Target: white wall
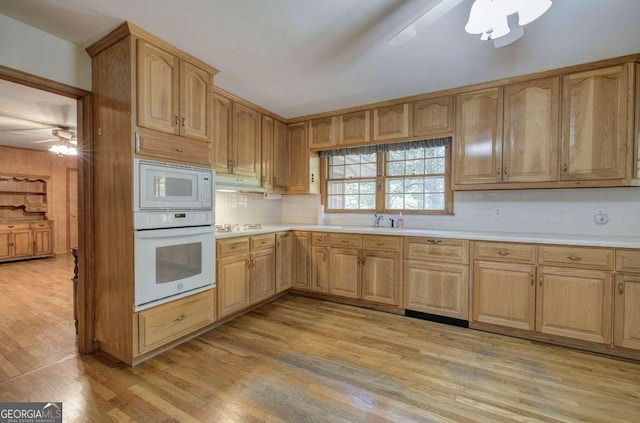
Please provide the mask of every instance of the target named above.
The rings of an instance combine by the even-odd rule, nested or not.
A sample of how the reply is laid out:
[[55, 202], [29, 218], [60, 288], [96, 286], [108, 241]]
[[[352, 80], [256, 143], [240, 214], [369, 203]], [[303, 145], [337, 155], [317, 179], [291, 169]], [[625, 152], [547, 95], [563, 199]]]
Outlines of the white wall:
[[91, 90], [91, 59], [83, 48], [13, 19], [0, 14], [0, 61], [1, 65], [89, 91]]
[[[640, 236], [640, 188], [628, 188], [533, 190], [462, 192], [456, 192], [454, 198], [454, 216], [404, 216], [405, 228], [435, 229], [471, 231], [492, 231], [512, 233], [531, 232], [545, 234], [578, 234], [604, 236], [625, 236], [636, 237]], [[284, 196], [282, 218], [284, 223], [315, 224], [318, 218], [320, 199], [318, 195]], [[372, 226], [373, 214], [325, 214], [323, 220], [326, 225], [347, 225]], [[609, 223], [605, 225], [597, 225], [592, 221], [595, 208], [605, 207], [609, 218]], [[385, 217], [397, 218], [394, 214]]]
[[216, 213], [215, 224], [245, 224], [249, 223], [272, 224], [282, 223], [282, 216], [283, 200], [265, 200], [261, 194], [250, 194], [238, 192], [222, 192], [216, 191], [215, 198], [216, 203], [215, 206]]

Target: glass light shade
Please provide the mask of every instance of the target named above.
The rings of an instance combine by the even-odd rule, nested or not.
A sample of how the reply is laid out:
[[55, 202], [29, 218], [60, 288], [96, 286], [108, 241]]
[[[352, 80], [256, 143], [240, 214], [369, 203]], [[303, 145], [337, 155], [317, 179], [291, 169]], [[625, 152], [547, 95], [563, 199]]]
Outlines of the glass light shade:
[[518, 9], [519, 21], [519, 25], [523, 26], [535, 20], [541, 16], [551, 7], [552, 3], [550, 0], [528, 0], [526, 1], [521, 1]]
[[61, 142], [50, 147], [49, 151], [50, 151], [59, 155], [77, 155], [77, 150], [75, 147], [71, 146], [66, 143]]

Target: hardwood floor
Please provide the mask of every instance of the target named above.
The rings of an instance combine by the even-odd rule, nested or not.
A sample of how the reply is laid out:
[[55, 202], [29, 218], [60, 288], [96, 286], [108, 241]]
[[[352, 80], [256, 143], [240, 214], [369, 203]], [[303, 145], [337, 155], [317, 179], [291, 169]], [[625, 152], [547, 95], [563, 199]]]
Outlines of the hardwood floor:
[[136, 421], [149, 422], [169, 421], [186, 422], [251, 421], [274, 422], [407, 422], [411, 421], [476, 422], [578, 422], [637, 422], [640, 417], [640, 364], [579, 351], [429, 322], [292, 295], [287, 295], [134, 368], [127, 367], [102, 354], [69, 357], [37, 370], [0, 383], [0, 401], [62, 401], [66, 422]]
[[69, 254], [53, 258], [1, 263], [0, 266], [0, 381], [23, 374], [55, 361], [74, 355], [77, 349], [73, 316], [72, 295], [73, 257]]

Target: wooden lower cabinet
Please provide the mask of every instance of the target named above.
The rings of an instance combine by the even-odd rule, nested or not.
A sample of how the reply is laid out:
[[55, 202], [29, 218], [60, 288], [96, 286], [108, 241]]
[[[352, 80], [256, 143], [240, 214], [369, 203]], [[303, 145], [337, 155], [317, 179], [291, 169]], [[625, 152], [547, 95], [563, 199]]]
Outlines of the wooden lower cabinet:
[[329, 267], [328, 248], [323, 246], [313, 246], [311, 258], [312, 265], [311, 276], [311, 287], [313, 292], [325, 293], [329, 293]]
[[514, 328], [533, 331], [535, 327], [535, 317], [536, 289], [535, 284], [536, 266], [527, 264], [475, 261], [474, 266], [473, 297], [472, 317], [474, 321]]
[[404, 260], [405, 297], [404, 304], [405, 309], [443, 316], [464, 320], [468, 320], [468, 281], [469, 277], [467, 265], [445, 264], [415, 260]]
[[218, 314], [219, 318], [225, 317], [250, 306], [251, 302], [250, 267], [251, 253], [244, 253], [223, 258], [217, 259], [217, 266]]
[[536, 331], [543, 333], [604, 344], [611, 344], [612, 292], [612, 272], [541, 266], [538, 270], [538, 279], [536, 313]]
[[311, 233], [303, 231], [294, 231], [294, 240], [295, 240], [293, 253], [294, 271], [293, 288], [304, 290], [311, 290]]
[[53, 253], [52, 238], [52, 231], [49, 222], [44, 223], [31, 223], [32, 230], [33, 242], [33, 256], [49, 256]]
[[361, 299], [361, 273], [360, 265], [361, 261], [359, 249], [341, 248], [330, 248], [329, 262], [330, 276], [329, 290], [330, 294], [338, 296], [357, 299]]
[[263, 301], [275, 295], [275, 248], [270, 248], [251, 252], [250, 275], [250, 287], [251, 294], [250, 303], [253, 304]]
[[614, 290], [614, 306], [615, 310], [614, 325], [614, 345], [618, 347], [640, 350], [640, 275], [616, 274]]
[[142, 354], [188, 334], [215, 321], [215, 288], [210, 290], [151, 308], [138, 313], [138, 353]]
[[[0, 224], [0, 261], [30, 258], [34, 256], [33, 231], [29, 222], [18, 222], [14, 223], [6, 223]], [[50, 233], [49, 231], [48, 244], [49, 256], [51, 253], [51, 248]]]
[[293, 274], [293, 255], [294, 237], [291, 232], [282, 232], [276, 234], [276, 293], [278, 293], [288, 289], [292, 286]]
[[374, 251], [364, 250], [361, 258], [362, 268], [362, 299], [366, 301], [397, 306], [400, 304], [400, 295], [401, 265], [402, 261], [399, 252]]

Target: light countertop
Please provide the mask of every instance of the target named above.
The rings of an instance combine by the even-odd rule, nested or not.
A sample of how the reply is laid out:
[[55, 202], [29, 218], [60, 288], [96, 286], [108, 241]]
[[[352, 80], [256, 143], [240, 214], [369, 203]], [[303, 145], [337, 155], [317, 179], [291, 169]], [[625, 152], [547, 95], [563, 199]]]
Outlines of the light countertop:
[[281, 224], [277, 225], [263, 225], [262, 229], [222, 233], [215, 233], [217, 239], [229, 238], [292, 230], [322, 232], [347, 233], [356, 233], [366, 235], [387, 235], [444, 238], [495, 241], [528, 243], [573, 245], [626, 248], [640, 248], [640, 238], [633, 237], [566, 234], [543, 234], [523, 232], [519, 233], [441, 230], [377, 227], [354, 226], [308, 225], [294, 224]]

